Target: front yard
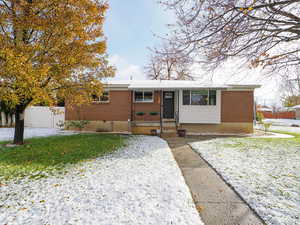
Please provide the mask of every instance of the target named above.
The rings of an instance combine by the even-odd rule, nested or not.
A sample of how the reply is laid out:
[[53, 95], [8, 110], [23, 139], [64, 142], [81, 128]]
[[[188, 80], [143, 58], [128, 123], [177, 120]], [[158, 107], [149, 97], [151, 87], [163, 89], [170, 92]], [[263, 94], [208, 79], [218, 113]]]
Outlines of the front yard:
[[17, 148], [1, 148], [0, 153], [0, 224], [16, 224], [20, 225], [43, 224], [53, 224], [57, 225], [72, 224], [79, 224], [144, 225], [153, 224], [202, 225], [189, 190], [166, 142], [157, 137], [136, 136], [127, 138], [119, 136], [105, 135], [86, 135], [60, 136], [27, 140], [27, 145]]
[[196, 151], [214, 167], [226, 181], [234, 187], [234, 188], [263, 219], [269, 224], [298, 224], [300, 220], [300, 134], [293, 134], [295, 138], [286, 139], [272, 138], [265, 139], [261, 138], [221, 138], [200, 142], [191, 143], [192, 148]]
[[54, 173], [66, 173], [65, 167], [69, 167], [73, 164], [87, 160], [96, 158], [114, 151], [121, 147], [125, 139], [119, 136], [90, 134], [76, 134], [78, 135], [64, 136], [53, 136], [45, 138], [33, 138], [25, 141], [25, 145], [17, 147], [6, 147], [2, 144], [0, 147], [0, 178], [2, 181], [14, 178], [14, 179], [21, 178], [35, 178], [48, 176]]

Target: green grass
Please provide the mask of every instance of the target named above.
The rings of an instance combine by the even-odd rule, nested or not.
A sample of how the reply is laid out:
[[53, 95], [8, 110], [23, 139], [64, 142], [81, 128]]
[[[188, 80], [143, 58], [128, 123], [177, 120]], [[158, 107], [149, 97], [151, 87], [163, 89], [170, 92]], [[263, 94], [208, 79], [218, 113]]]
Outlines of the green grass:
[[295, 137], [293, 138], [247, 138], [249, 137], [243, 138], [229, 138], [228, 140], [229, 142], [223, 144], [224, 148], [225, 147], [236, 149], [245, 150], [250, 148], [253, 149], [258, 149], [263, 147], [276, 148], [280, 147], [284, 148], [293, 147], [300, 147], [300, 134], [296, 133], [287, 132], [281, 131], [272, 131], [272, 132], [291, 135]]
[[5, 147], [3, 142], [1, 145], [0, 150], [0, 181], [15, 178], [29, 177], [30, 178], [38, 178], [51, 175], [58, 171], [63, 172], [66, 166], [93, 159], [110, 153], [116, 150], [124, 144], [125, 138], [117, 135], [83, 134], [77, 134], [79, 135], [63, 136], [56, 136], [40, 138], [34, 138], [26, 140], [26, 145], [15, 147]]

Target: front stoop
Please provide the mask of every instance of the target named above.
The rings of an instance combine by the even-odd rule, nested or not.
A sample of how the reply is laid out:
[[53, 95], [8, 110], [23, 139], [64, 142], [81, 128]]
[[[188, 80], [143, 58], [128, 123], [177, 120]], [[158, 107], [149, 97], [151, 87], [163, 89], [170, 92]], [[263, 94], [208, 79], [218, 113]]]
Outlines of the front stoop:
[[[228, 186], [223, 180], [197, 153], [193, 151], [187, 143], [194, 141], [200, 141], [200, 139], [178, 138], [164, 138], [168, 143], [181, 170], [186, 182], [190, 189], [195, 203], [203, 222], [207, 225], [217, 225], [221, 224], [232, 225], [261, 225], [265, 224], [253, 210], [241, 199], [239, 195]], [[202, 137], [206, 139], [210, 137]]]

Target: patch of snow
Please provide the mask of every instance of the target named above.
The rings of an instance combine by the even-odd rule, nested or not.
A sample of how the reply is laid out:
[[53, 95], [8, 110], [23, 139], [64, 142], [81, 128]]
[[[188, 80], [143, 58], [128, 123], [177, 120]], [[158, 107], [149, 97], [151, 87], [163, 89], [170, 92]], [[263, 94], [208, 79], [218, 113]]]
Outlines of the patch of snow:
[[61, 225], [65, 224], [126, 225], [172, 225], [203, 225], [196, 209], [189, 190], [168, 146], [165, 141], [157, 137], [134, 136], [129, 138], [127, 144], [116, 153], [71, 167], [68, 173], [60, 177], [51, 177], [38, 180], [22, 180], [1, 187], [0, 198], [0, 224], [18, 224], [22, 225], [33, 224], [50, 224]]
[[[58, 135], [62, 135], [71, 134], [75, 132], [67, 131], [62, 131], [58, 129], [44, 128], [25, 128], [24, 131], [24, 138], [26, 139], [34, 137], [41, 137]], [[14, 135], [14, 128], [0, 128], [0, 141], [5, 141], [12, 140]]]
[[300, 126], [300, 120], [292, 119], [264, 119], [264, 122], [271, 123], [272, 123], [273, 126], [294, 126], [292, 125]]
[[235, 189], [248, 203], [265, 221], [268, 224], [276, 225], [289, 224], [299, 224], [300, 218], [300, 153], [299, 146], [291, 140], [291, 142], [285, 141], [280, 142], [273, 145], [261, 139], [254, 140], [249, 138], [221, 138], [207, 141], [192, 143], [191, 146], [196, 151], [211, 164], [226, 181], [232, 185]]
[[273, 131], [281, 131], [295, 133], [300, 133], [300, 127], [293, 127], [277, 126], [271, 126], [270, 130]]
[[255, 133], [252, 135], [247, 136], [250, 138], [294, 138], [294, 136], [286, 134], [279, 133], [267, 132], [265, 133], [267, 134], [261, 135], [256, 135]]
[[[278, 131], [288, 132], [295, 133], [300, 133], [300, 127], [294, 127], [284, 126], [280, 126], [276, 125], [278, 126], [272, 126], [267, 130], [271, 131], [275, 131], [273, 132]], [[263, 127], [259, 125], [257, 125], [256, 124], [255, 129], [263, 130]]]

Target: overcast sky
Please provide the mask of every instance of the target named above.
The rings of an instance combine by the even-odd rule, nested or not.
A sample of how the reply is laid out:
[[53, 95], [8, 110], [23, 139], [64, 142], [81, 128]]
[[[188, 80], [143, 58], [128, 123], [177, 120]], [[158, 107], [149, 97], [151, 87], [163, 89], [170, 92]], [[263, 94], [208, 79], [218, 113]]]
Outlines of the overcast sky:
[[[110, 62], [117, 67], [117, 71], [115, 79], [120, 80], [129, 80], [131, 76], [135, 80], [147, 79], [143, 72], [143, 68], [147, 61], [149, 53], [147, 47], [152, 47], [160, 42], [158, 38], [154, 37], [154, 33], [160, 35], [167, 33], [167, 29], [166, 24], [172, 23], [175, 19], [170, 13], [163, 10], [161, 6], [157, 4], [157, 0], [110, 0], [110, 8], [106, 18], [105, 29], [105, 33], [108, 39], [108, 51], [110, 58]], [[247, 67], [238, 68], [238, 62], [228, 62], [226, 65], [214, 74], [213, 79], [216, 83], [258, 83], [263, 84], [263, 88], [256, 91], [256, 96], [261, 103], [272, 104], [279, 99], [277, 80], [273, 79], [265, 80], [261, 79], [261, 71], [257, 70], [251, 70]], [[195, 73], [200, 75], [204, 74], [200, 68], [196, 66]]]
[[152, 35], [155, 34], [162, 34], [167, 32], [166, 24], [174, 21], [174, 19], [157, 4], [155, 0], [132, 0], [128, 1], [120, 0], [110, 0], [110, 9], [107, 15], [105, 27], [105, 33], [108, 38], [108, 51], [110, 56], [111, 62], [117, 66], [118, 70], [115, 79], [122, 80], [128, 80], [131, 76], [135, 79], [146, 79], [141, 68], [146, 64], [149, 52], [147, 48], [159, 43], [159, 40]]

